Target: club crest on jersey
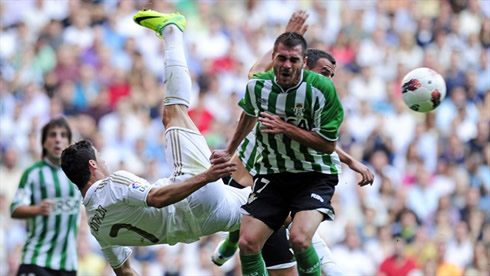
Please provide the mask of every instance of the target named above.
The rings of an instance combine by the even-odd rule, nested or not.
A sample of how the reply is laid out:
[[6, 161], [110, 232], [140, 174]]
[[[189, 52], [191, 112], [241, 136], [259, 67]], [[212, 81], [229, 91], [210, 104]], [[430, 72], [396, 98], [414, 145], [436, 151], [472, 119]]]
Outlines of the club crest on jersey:
[[257, 196], [253, 193], [252, 192], [249, 196], [248, 200], [248, 204], [250, 204], [257, 199]]
[[304, 109], [303, 104], [299, 103], [297, 103], [294, 109], [293, 108], [294, 114], [298, 117], [303, 117], [304, 115]]

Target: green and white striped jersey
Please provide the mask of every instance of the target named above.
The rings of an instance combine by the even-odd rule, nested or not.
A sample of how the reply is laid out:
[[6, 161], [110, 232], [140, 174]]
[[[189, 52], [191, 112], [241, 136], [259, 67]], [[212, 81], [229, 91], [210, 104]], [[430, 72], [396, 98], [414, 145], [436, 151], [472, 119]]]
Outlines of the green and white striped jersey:
[[81, 194], [78, 189], [66, 176], [60, 167], [53, 165], [46, 159], [36, 163], [25, 171], [22, 177], [13, 202], [10, 207], [11, 213], [20, 206], [39, 205], [44, 199], [49, 199], [54, 201], [52, 208], [51, 215], [47, 216], [36, 216], [27, 219], [27, 225], [28, 237], [22, 251], [21, 264], [34, 264], [43, 267], [55, 270], [77, 271], [77, 258], [76, 241], [76, 237], [80, 220], [79, 217], [81, 202]]
[[[331, 141], [336, 141], [338, 137], [338, 130], [343, 119], [343, 109], [333, 84], [330, 80], [314, 72], [303, 70], [300, 82], [295, 86], [285, 91], [276, 83], [273, 71], [256, 74], [247, 84], [245, 96], [240, 100], [239, 105], [248, 115], [258, 117], [261, 111], [278, 115], [284, 120], [306, 130], [315, 132], [325, 139]], [[305, 146], [283, 134], [267, 134], [260, 131], [262, 127], [259, 122], [255, 128], [255, 140], [249, 135], [239, 148], [239, 156], [248, 169], [244, 152], [248, 152], [250, 156], [255, 155], [254, 169], [257, 174], [270, 174], [282, 172], [297, 172], [314, 171], [329, 174], [337, 174], [341, 172], [340, 159], [336, 153], [326, 154]], [[252, 158], [247, 161], [252, 162]]]

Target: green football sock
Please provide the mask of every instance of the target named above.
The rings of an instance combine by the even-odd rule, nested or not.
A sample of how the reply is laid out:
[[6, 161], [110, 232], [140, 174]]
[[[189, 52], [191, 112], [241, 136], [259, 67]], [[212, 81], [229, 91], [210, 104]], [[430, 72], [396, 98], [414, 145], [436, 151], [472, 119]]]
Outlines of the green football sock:
[[295, 255], [296, 258], [299, 275], [301, 276], [305, 275], [306, 276], [320, 276], [321, 274], [321, 264], [317, 254], [312, 245], [311, 246], [311, 243], [309, 248], [303, 252]]
[[244, 276], [267, 276], [268, 274], [266, 270], [265, 264], [261, 254], [260, 252], [256, 254], [244, 255], [240, 255], [242, 274]]
[[222, 245], [220, 246], [219, 251], [222, 255], [227, 256], [231, 256], [234, 254], [238, 247], [239, 234], [239, 230], [233, 232], [229, 232], [227, 237]]

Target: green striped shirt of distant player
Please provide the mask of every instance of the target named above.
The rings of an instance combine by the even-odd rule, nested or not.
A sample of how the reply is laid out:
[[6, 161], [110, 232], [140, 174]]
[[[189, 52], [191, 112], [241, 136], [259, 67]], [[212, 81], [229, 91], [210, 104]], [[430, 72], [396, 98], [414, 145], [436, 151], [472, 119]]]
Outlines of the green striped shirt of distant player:
[[76, 245], [76, 239], [79, 223], [79, 216], [81, 201], [81, 194], [77, 188], [66, 176], [60, 167], [54, 166], [45, 159], [36, 163], [25, 171], [22, 177], [13, 202], [10, 207], [11, 212], [21, 205], [37, 205], [46, 199], [55, 201], [52, 207], [51, 215], [47, 216], [37, 216], [27, 219], [27, 240], [22, 250], [21, 264], [33, 264], [38, 266], [55, 270], [76, 271], [78, 263]]
[[[239, 105], [248, 115], [258, 117], [261, 111], [278, 115], [284, 120], [306, 130], [314, 131], [327, 140], [334, 141], [338, 140], [338, 130], [343, 119], [343, 109], [334, 86], [331, 81], [314, 72], [303, 70], [302, 78], [298, 85], [285, 91], [275, 83], [273, 71], [257, 74], [248, 82], [246, 92]], [[256, 138], [252, 139], [253, 135], [249, 135], [242, 143], [239, 148], [239, 157], [249, 170], [250, 164], [254, 163], [253, 170], [258, 174], [270, 174], [284, 172], [302, 172], [313, 171], [328, 174], [337, 174], [341, 172], [340, 159], [336, 153], [329, 154], [321, 153], [298, 142], [283, 134], [268, 134], [262, 133], [260, 123], [254, 128]]]

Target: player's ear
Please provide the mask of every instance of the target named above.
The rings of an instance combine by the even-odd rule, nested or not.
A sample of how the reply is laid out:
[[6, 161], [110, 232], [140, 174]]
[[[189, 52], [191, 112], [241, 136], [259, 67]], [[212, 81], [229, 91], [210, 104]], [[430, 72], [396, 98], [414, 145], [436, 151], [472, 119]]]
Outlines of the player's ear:
[[308, 57], [306, 56], [305, 55], [304, 60], [303, 68], [306, 68], [307, 66], [307, 61]]
[[89, 168], [95, 169], [96, 167], [97, 169], [97, 164], [95, 160], [91, 160], [87, 161], [89, 162]]

